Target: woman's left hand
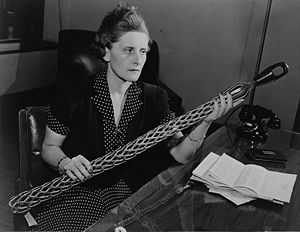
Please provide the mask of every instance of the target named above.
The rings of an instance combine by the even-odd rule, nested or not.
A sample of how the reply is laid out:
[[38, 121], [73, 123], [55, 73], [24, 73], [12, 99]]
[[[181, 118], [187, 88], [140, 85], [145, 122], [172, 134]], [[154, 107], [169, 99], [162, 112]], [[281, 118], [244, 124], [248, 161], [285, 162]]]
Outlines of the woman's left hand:
[[221, 94], [219, 94], [220, 99], [220, 103], [219, 104], [215, 98], [214, 103], [214, 108], [213, 112], [206, 117], [203, 121], [209, 124], [213, 121], [223, 116], [224, 115], [231, 109], [235, 106], [241, 103], [244, 100], [241, 100], [233, 104], [233, 102], [231, 94], [227, 93], [227, 99], [225, 99], [225, 96]]

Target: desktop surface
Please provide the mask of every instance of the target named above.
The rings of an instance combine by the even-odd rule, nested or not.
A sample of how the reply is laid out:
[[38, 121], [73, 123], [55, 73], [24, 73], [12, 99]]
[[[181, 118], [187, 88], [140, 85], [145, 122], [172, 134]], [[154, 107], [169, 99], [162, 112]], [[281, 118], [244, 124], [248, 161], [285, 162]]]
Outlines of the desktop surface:
[[287, 157], [287, 161], [283, 163], [256, 161], [250, 160], [245, 154], [246, 141], [236, 137], [233, 129], [228, 130], [224, 127], [222, 127], [206, 139], [193, 160], [187, 164], [170, 167], [157, 176], [91, 227], [86, 231], [114, 231], [118, 225], [125, 225], [126, 231], [191, 231], [216, 230], [300, 230], [300, 184], [299, 177], [297, 177], [290, 203], [281, 205], [264, 200], [258, 199], [242, 205], [237, 206], [220, 195], [209, 193], [204, 184], [199, 182], [193, 182], [192, 186], [186, 189], [181, 193], [175, 193], [178, 188], [185, 186], [189, 179], [193, 170], [210, 152], [214, 152], [220, 155], [225, 153], [246, 164], [251, 163], [261, 165], [270, 170], [300, 175], [300, 148], [298, 142], [300, 138], [300, 134], [285, 130], [270, 130], [267, 142], [258, 148], [275, 150]]

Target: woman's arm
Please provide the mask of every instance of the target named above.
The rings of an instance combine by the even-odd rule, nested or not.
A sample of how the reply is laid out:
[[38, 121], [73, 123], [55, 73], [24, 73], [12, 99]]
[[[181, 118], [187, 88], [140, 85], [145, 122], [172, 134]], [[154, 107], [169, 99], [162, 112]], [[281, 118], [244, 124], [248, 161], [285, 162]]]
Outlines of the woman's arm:
[[42, 147], [42, 157], [44, 161], [59, 171], [63, 173], [65, 172], [68, 176], [74, 180], [78, 179], [83, 181], [91, 176], [90, 174], [92, 171], [92, 167], [89, 161], [81, 155], [75, 156], [77, 157], [70, 158], [65, 154], [61, 148], [62, 145], [67, 136], [65, 135], [61, 135], [57, 133], [52, 130], [47, 126], [46, 127], [45, 136]]
[[[183, 139], [183, 141], [176, 146], [172, 148], [171, 148], [170, 152], [171, 154], [177, 162], [182, 163], [187, 163], [193, 156], [196, 150], [199, 148], [203, 141], [205, 137], [206, 131], [208, 130], [210, 123], [207, 123], [203, 122], [198, 126], [187, 136]], [[184, 135], [180, 132], [179, 132], [173, 136], [178, 139]]]
[[[185, 163], [189, 161], [193, 156], [202, 143], [205, 137], [206, 132], [213, 121], [221, 117], [226, 114], [229, 110], [242, 102], [243, 100], [237, 102], [233, 104], [231, 95], [227, 93], [227, 101], [224, 96], [220, 94], [220, 104], [215, 99], [214, 104], [214, 109], [212, 113], [207, 117], [192, 131], [191, 131], [189, 135], [185, 137], [185, 139], [175, 147], [171, 148], [170, 152], [173, 157], [177, 161], [181, 163]], [[184, 135], [180, 132], [175, 135], [176, 139]]]

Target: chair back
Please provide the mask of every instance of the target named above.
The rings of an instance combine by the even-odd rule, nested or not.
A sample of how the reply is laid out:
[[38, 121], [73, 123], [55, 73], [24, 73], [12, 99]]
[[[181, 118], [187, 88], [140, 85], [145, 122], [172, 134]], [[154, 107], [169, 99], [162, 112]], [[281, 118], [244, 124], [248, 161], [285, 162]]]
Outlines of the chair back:
[[20, 153], [19, 172], [19, 176], [17, 180], [16, 192], [20, 192], [34, 187], [42, 184], [54, 177], [55, 177], [55, 172], [50, 169], [41, 158], [42, 145], [45, 133], [46, 119], [46, 114], [44, 106], [30, 106], [20, 110], [19, 113], [19, 149]]
[[[45, 164], [41, 157], [42, 145], [45, 133], [46, 119], [46, 114], [44, 106], [31, 106], [23, 109], [19, 110], [18, 121], [19, 119], [19, 150], [20, 154], [19, 159], [19, 171], [15, 186], [15, 193], [17, 194], [24, 191], [40, 185], [54, 178], [56, 174], [55, 172], [51, 170], [49, 166]], [[28, 231], [29, 229], [28, 225], [23, 214], [13, 214], [13, 231]], [[31, 211], [32, 216], [36, 214], [36, 210], [34, 207]]]
[[[94, 40], [96, 33], [95, 31], [84, 30], [76, 29], [67, 29], [59, 32], [58, 53], [58, 75], [59, 79], [70, 76], [73, 78], [83, 78], [88, 79], [93, 76], [102, 69], [106, 67], [106, 63], [102, 60], [97, 57], [96, 53], [92, 50], [91, 45]], [[151, 45], [150, 50], [147, 54], [147, 59], [141, 74], [140, 79], [141, 80], [148, 83], [157, 84], [159, 72], [159, 52], [157, 43], [154, 40]]]

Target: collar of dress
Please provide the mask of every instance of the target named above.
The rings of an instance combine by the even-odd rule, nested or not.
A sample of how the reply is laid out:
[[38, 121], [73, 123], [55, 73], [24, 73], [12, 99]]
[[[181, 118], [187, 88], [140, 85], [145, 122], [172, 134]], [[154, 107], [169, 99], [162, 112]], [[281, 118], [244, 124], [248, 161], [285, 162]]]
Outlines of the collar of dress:
[[97, 109], [100, 114], [103, 115], [103, 119], [108, 122], [109, 122], [117, 128], [115, 129], [126, 129], [128, 122], [130, 122], [143, 103], [141, 100], [141, 96], [142, 88], [138, 82], [133, 82], [129, 87], [127, 95], [122, 113], [118, 127], [115, 125], [113, 109], [112, 102], [110, 96], [107, 80], [107, 68], [101, 72], [97, 74], [94, 82], [93, 86], [95, 93], [91, 98]]

